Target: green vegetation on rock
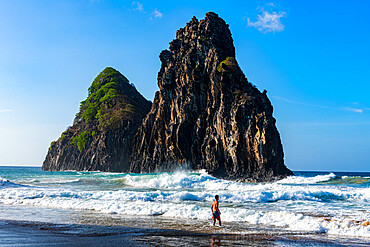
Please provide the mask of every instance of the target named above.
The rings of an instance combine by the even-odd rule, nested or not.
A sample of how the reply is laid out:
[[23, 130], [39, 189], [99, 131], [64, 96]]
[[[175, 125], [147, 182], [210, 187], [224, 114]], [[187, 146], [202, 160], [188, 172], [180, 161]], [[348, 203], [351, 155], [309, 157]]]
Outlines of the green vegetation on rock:
[[65, 138], [67, 131], [64, 131], [59, 138], [58, 141], [60, 141], [60, 142]]
[[91, 133], [87, 131], [84, 131], [79, 134], [80, 135], [75, 136], [72, 140], [72, 144], [77, 146], [80, 152], [84, 149], [89, 139], [89, 137], [93, 137], [95, 135], [95, 131], [94, 131]]
[[122, 88], [125, 84], [130, 85], [128, 80], [121, 73], [110, 67], [107, 67], [97, 76], [88, 90], [88, 98], [84, 101], [81, 102], [80, 111], [76, 116], [82, 118], [85, 123], [91, 123], [97, 120], [99, 123], [99, 128], [118, 127], [125, 115], [121, 111], [128, 112], [132, 109], [126, 105], [122, 110], [121, 103], [122, 99], [120, 100], [117, 99], [120, 95]]
[[232, 63], [232, 57], [227, 57], [225, 60], [220, 63], [217, 67], [217, 71], [221, 73], [222, 71], [223, 73], [223, 65], [231, 65]]
[[102, 106], [97, 115], [96, 115], [99, 122], [99, 126], [98, 124], [99, 129], [111, 128], [115, 128], [119, 127], [122, 122], [129, 114], [134, 112], [134, 108], [133, 105], [126, 103], [120, 103], [118, 108], [113, 110], [105, 106]]
[[99, 90], [101, 87], [105, 79], [109, 78], [110, 82], [112, 82], [117, 81], [115, 82], [121, 81], [127, 83], [129, 83], [128, 79], [121, 74], [121, 73], [114, 69], [110, 67], [107, 67], [95, 78], [92, 84], [89, 88], [88, 90], [89, 94], [89, 97], [95, 92]]
[[210, 39], [208, 38], [210, 37], [208, 37], [201, 35], [199, 38], [200, 41], [204, 42]]
[[49, 152], [52, 148], [56, 143], [56, 141], [52, 141], [49, 147]]

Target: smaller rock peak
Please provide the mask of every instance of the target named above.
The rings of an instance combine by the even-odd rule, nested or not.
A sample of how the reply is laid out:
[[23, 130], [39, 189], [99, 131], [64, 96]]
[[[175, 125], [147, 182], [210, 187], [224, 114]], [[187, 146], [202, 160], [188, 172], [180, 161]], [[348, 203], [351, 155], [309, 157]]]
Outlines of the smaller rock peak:
[[113, 68], [108, 66], [108, 67], [105, 68], [102, 72], [106, 73], [107, 72], [113, 71], [118, 72], [118, 71]]

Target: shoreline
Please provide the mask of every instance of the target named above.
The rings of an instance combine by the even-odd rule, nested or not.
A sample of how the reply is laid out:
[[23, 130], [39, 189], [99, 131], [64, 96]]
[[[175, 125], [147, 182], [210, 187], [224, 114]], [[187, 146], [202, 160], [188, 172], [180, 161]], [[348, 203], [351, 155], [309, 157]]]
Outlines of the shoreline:
[[304, 246], [343, 246], [347, 245], [356, 246], [365, 246], [369, 243], [359, 243], [352, 242], [347, 239], [335, 238], [321, 235], [303, 234], [291, 233], [293, 234], [264, 234], [266, 233], [254, 234], [212, 233], [156, 228], [147, 228], [98, 225], [76, 224], [61, 224], [42, 222], [7, 220], [0, 219], [0, 246], [89, 246], [180, 246], [184, 245], [189, 246], [231, 246], [235, 245], [246, 246]]
[[63, 225], [59, 224], [52, 225], [48, 223], [19, 221], [0, 220], [0, 246], [74, 246], [140, 246], [130, 239], [130, 236], [122, 236], [119, 238], [113, 235], [112, 236], [106, 235], [104, 239], [102, 235], [98, 236], [88, 235], [80, 235], [66, 232], [68, 224], [63, 227]]
[[[45, 242], [62, 244], [67, 243], [83, 243], [82, 239], [88, 243], [97, 243], [113, 245], [122, 241], [129, 246], [177, 246], [181, 245], [198, 246], [243, 246], [247, 245], [260, 246], [302, 246], [329, 246], [370, 246], [369, 227], [359, 225], [362, 219], [368, 219], [370, 215], [367, 206], [368, 191], [367, 186], [370, 178], [344, 176], [336, 179], [334, 174], [322, 175], [308, 173], [275, 183], [259, 184], [250, 184], [231, 182], [214, 178], [206, 174], [190, 174], [186, 173], [125, 176], [109, 173], [49, 173], [28, 169], [2, 169], [4, 177], [15, 183], [5, 182], [0, 192], [0, 217], [3, 239], [7, 239], [5, 246], [25, 246], [28, 240], [35, 244]], [[216, 192], [224, 199], [221, 206], [223, 227], [212, 227], [209, 207]]]

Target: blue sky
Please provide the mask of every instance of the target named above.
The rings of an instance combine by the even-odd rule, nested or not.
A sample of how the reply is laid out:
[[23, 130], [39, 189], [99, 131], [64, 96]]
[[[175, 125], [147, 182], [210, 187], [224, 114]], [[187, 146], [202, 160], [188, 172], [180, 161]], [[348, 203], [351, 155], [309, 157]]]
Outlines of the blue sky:
[[72, 122], [80, 102], [86, 98], [87, 90], [95, 76], [107, 66], [112, 66], [125, 75], [147, 99], [152, 100], [157, 89], [156, 78], [160, 65], [159, 54], [175, 36], [176, 30], [184, 26], [194, 16], [202, 20], [208, 11], [215, 11], [230, 25], [239, 64], [249, 80], [261, 90], [266, 89], [274, 107], [274, 114], [284, 147], [286, 165], [293, 170], [362, 171], [369, 171], [370, 149], [370, 48], [370, 33], [368, 14], [370, 1], [228, 1], [136, 1], [80, 0], [62, 1], [0, 0], [0, 165], [26, 165], [41, 166], [51, 141], [56, 139]]

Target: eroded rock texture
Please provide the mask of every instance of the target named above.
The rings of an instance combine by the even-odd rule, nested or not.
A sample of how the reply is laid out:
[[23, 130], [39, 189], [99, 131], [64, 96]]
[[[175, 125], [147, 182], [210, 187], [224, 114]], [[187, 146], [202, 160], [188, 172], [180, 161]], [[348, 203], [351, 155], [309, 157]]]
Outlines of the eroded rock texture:
[[42, 167], [43, 170], [54, 170], [103, 171], [126, 172], [129, 168], [129, 159], [131, 154], [133, 138], [142, 120], [146, 115], [150, 109], [151, 103], [144, 98], [124, 76], [112, 68], [108, 67], [102, 71], [94, 81], [89, 89], [89, 94], [87, 99], [81, 103], [80, 111], [77, 114], [73, 125], [66, 130], [57, 141], [52, 142]]
[[161, 68], [158, 74], [158, 85], [160, 90], [156, 93], [152, 108], [144, 120], [135, 137], [131, 159], [130, 171], [142, 173], [160, 171], [173, 171], [180, 168], [203, 169], [217, 177], [232, 179], [247, 180], [267, 181], [293, 174], [284, 164], [283, 150], [279, 134], [275, 126], [275, 120], [272, 115], [273, 109], [265, 91], [262, 93], [248, 82], [235, 59], [235, 50], [229, 27], [217, 14], [211, 12], [206, 15], [204, 20], [198, 21], [195, 17], [183, 28], [177, 31], [175, 40], [170, 43], [169, 50], [165, 50], [160, 54]]

